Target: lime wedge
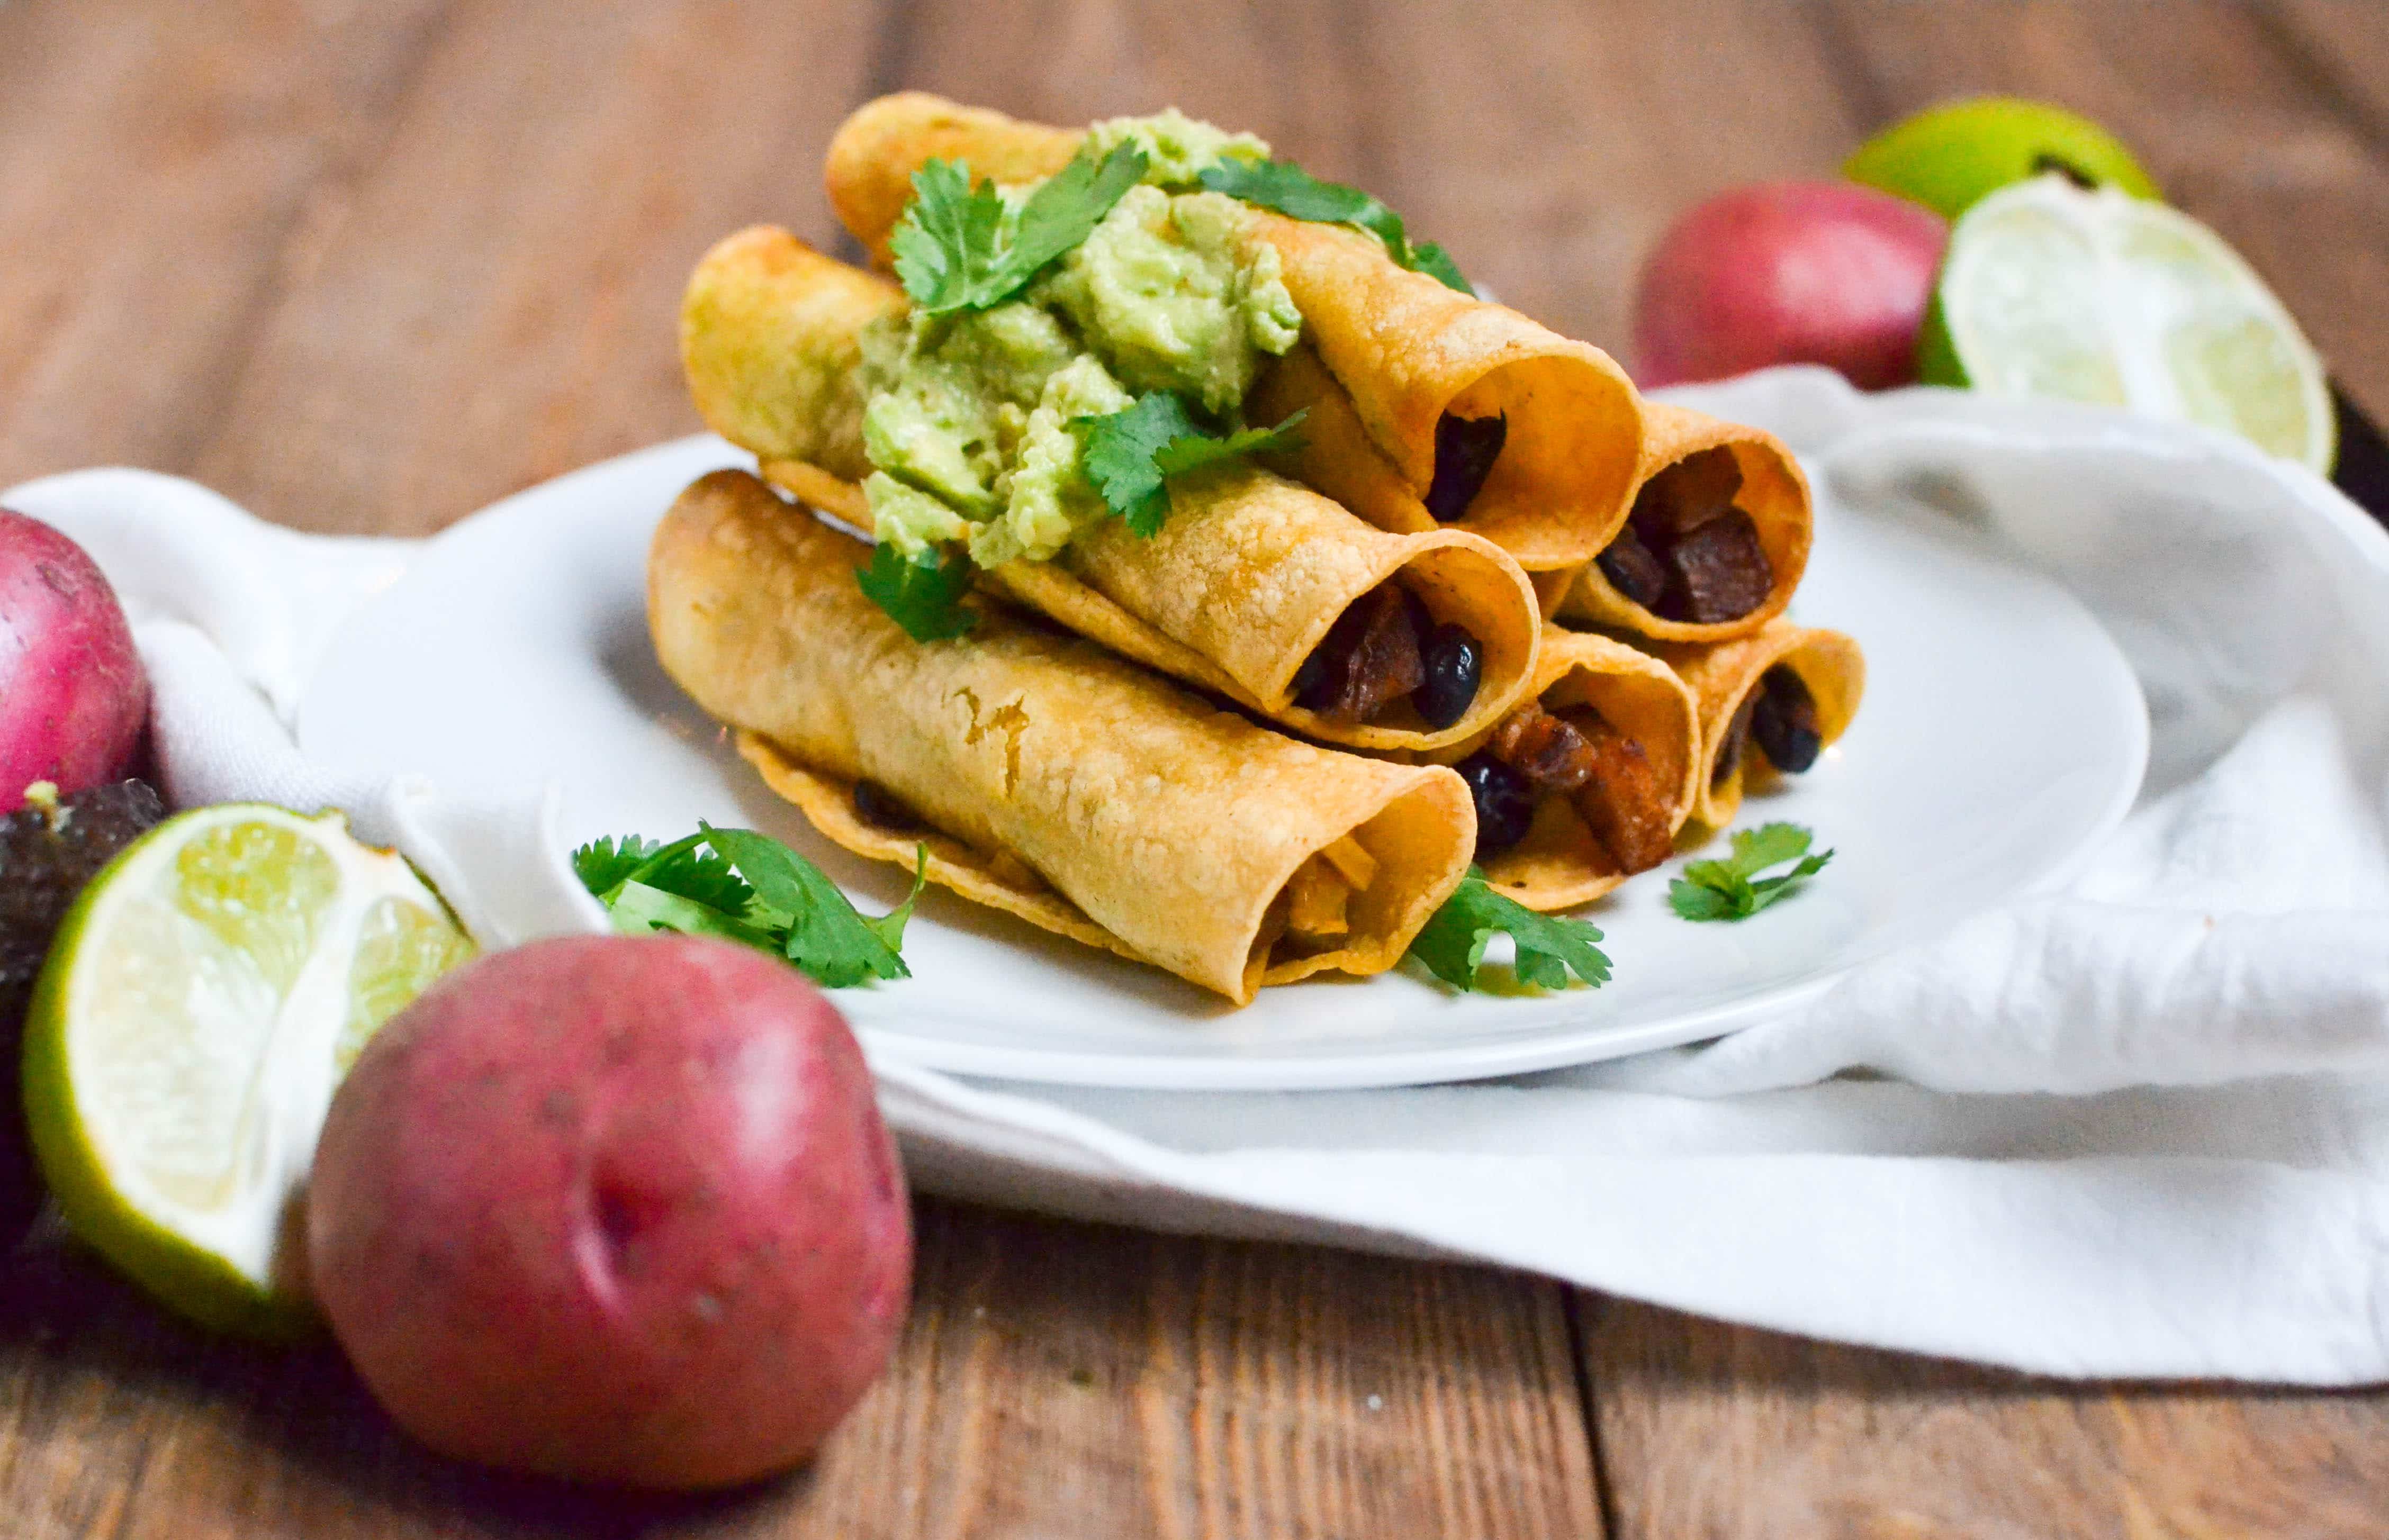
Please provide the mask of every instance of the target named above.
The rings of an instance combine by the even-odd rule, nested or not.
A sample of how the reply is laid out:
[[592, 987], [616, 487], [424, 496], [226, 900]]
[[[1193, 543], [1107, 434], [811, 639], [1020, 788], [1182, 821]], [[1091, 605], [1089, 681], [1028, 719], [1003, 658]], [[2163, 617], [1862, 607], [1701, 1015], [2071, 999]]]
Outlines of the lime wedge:
[[2189, 421], [2241, 435], [2270, 452], [2328, 475], [2335, 452], [2335, 424], [2323, 365], [2293, 318], [2249, 265], [2210, 229], [2177, 210], [2107, 188], [2083, 190], [2060, 176], [2041, 176], [1990, 194], [1966, 213], [1954, 228], [1919, 354], [1926, 383], [1964, 386], [1993, 394], [2042, 396], [2124, 407], [2150, 416]]
[[284, 1335], [308, 1319], [299, 1251], [284, 1242], [334, 1088], [370, 1035], [439, 974], [473, 955], [473, 944], [402, 858], [354, 841], [338, 812], [311, 818], [259, 804], [204, 808], [168, 820], [126, 849], [86, 887], [67, 916], [38, 981], [26, 1023], [23, 1090], [30, 1130], [45, 1177], [70, 1228], [171, 1306], [206, 1325], [261, 1335]]

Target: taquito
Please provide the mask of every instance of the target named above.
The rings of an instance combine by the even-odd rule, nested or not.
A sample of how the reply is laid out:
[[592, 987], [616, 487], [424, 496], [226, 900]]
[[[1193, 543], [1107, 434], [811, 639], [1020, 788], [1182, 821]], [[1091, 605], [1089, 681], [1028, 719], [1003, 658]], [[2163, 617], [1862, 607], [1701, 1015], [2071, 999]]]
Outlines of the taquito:
[[[1406, 534], [1456, 527], [1490, 538], [1531, 571], [1574, 568], [1601, 552], [1626, 515], [1642, 435], [1640, 399], [1624, 372], [1600, 349], [1558, 336], [1514, 311], [1450, 289], [1432, 276], [1400, 268], [1372, 235], [1343, 226], [1297, 221], [1255, 207], [1253, 231], [1279, 252], [1284, 285], [1304, 317], [1305, 343], [1265, 371], [1246, 406], [1251, 421], [1275, 421], [1307, 408], [1306, 447], [1287, 464], [1293, 475], [1383, 528]], [[1085, 136], [911, 91], [866, 103], [841, 126], [827, 154], [828, 195], [840, 219], [883, 269], [890, 262], [888, 240], [910, 198], [912, 174], [932, 158], [966, 160], [974, 175], [1013, 185], [1058, 172]]]
[[1755, 631], [1783, 611], [1805, 571], [1813, 530], [1810, 490], [1795, 456], [1775, 436], [1681, 407], [1646, 401], [1643, 452], [1630, 515], [1601, 554], [1573, 576], [1538, 577], [1538, 586], [1564, 622], [1616, 629], [1658, 640], [1683, 643], [1720, 642]]
[[1667, 859], [1697, 798], [1702, 760], [1696, 703], [1692, 692], [1665, 663], [1621, 642], [1555, 628], [1546, 632], [1533, 688], [1495, 729], [1435, 757], [1459, 766], [1479, 801], [1477, 858], [1492, 887], [1529, 908], [1546, 911], [1588, 902]]
[[1157, 965], [1243, 1004], [1260, 987], [1328, 970], [1368, 975], [1390, 967], [1465, 873], [1475, 830], [1467, 788], [1451, 770], [1372, 759], [1306, 745], [1207, 704], [1091, 643], [1018, 621], [988, 605], [968, 640], [916, 643], [859, 591], [854, 575], [870, 548], [784, 502], [752, 475], [722, 470], [692, 484], [662, 520], [650, 549], [649, 625], [662, 667], [707, 712], [739, 732], [741, 751], [828, 838], [860, 854], [910, 867], [924, 846], [932, 882], [1055, 933]]
[[1699, 706], [1701, 760], [1693, 819], [1712, 829], [1724, 827], [1736, 815], [1748, 776], [1806, 771], [1822, 750], [1841, 738], [1858, 710], [1865, 682], [1865, 661], [1857, 642], [1844, 633], [1777, 620], [1750, 635], [1716, 644], [1654, 644], [1653, 650], [1686, 683]]
[[[1322, 742], [1381, 749], [1428, 750], [1487, 730], [1527, 687], [1538, 646], [1539, 602], [1528, 579], [1496, 544], [1456, 528], [1398, 535], [1370, 525], [1313, 490], [1258, 468], [1231, 466], [1173, 480], [1170, 515], [1154, 537], [1137, 537], [1117, 517], [1097, 523], [1050, 562], [1011, 561], [983, 572], [982, 583], [1115, 650]], [[873, 322], [902, 313], [906, 301], [894, 285], [819, 254], [782, 229], [756, 228], [727, 237], [702, 260], [686, 289], [681, 323], [683, 360], [696, 404], [717, 432], [758, 454], [766, 478], [864, 530], [872, 515], [856, 483], [873, 470], [862, 451], [859, 337]], [[1464, 708], [1437, 726], [1409, 697], [1418, 679], [1362, 712], [1335, 692], [1338, 680], [1363, 687], [1373, 625], [1417, 635], [1449, 625], [1476, 640], [1476, 686]]]

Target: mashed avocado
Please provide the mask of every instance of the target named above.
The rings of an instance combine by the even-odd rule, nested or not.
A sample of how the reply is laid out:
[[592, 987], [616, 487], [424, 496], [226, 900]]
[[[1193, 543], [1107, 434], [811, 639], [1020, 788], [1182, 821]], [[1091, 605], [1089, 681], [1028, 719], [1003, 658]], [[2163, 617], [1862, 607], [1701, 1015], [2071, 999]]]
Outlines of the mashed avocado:
[[[1107, 120], [1090, 132], [1094, 152], [1133, 140], [1150, 159], [1145, 185], [1131, 189], [1090, 235], [1014, 300], [979, 312], [879, 323], [864, 337], [864, 449], [876, 472], [864, 484], [878, 530], [910, 556], [932, 542], [965, 540], [981, 566], [1015, 559], [1047, 560], [1108, 511], [1082, 469], [1080, 441], [1068, 420], [1126, 410], [1143, 391], [1176, 390], [1222, 422], [1237, 424], [1263, 353], [1284, 354], [1300, 336], [1301, 317], [1283, 282], [1276, 249], [1250, 237], [1251, 211], [1225, 195], [1188, 190], [1220, 156], [1266, 159], [1269, 146], [1249, 135], [1231, 135], [1171, 109], [1150, 118]], [[1028, 188], [1004, 190], [1016, 212]]]
[[1148, 117], [1123, 117], [1098, 121], [1091, 127], [1086, 142], [1089, 152], [1099, 159], [1121, 143], [1135, 143], [1148, 158], [1146, 183], [1165, 188], [1182, 189], [1197, 186], [1202, 172], [1224, 157], [1259, 162], [1271, 157], [1270, 146], [1250, 134], [1231, 134], [1208, 123], [1189, 118], [1173, 107]]

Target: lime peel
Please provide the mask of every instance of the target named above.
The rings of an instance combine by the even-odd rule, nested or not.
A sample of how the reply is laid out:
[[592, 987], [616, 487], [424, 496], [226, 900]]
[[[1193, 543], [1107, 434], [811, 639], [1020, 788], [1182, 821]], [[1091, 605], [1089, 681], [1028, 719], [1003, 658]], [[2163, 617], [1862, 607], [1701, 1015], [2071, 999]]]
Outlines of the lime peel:
[[337, 811], [312, 818], [259, 804], [198, 808], [163, 822], [123, 851], [80, 894], [61, 927], [27, 1012], [23, 1090], [32, 1145], [70, 1228], [170, 1305], [204, 1325], [257, 1335], [286, 1336], [311, 1318], [287, 1232], [333, 1089], [365, 1037], [441, 972], [471, 956], [472, 945], [433, 892], [401, 857], [356, 842]]

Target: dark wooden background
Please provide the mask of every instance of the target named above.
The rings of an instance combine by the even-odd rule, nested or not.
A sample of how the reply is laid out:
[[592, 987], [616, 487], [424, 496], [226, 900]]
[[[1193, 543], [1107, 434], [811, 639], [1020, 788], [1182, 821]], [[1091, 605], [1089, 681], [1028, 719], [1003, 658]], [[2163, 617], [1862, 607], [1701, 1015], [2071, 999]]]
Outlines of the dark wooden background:
[[[693, 259], [720, 233], [764, 218], [832, 239], [817, 168], [832, 125], [868, 95], [909, 84], [1066, 121], [1177, 102], [1381, 194], [1514, 304], [1621, 352], [1635, 262], [1675, 210], [1743, 179], [1825, 174], [1872, 128], [1945, 95], [1990, 88], [2053, 97], [2093, 114], [2140, 147], [2175, 199], [2224, 231], [2285, 295], [2358, 401], [2389, 417], [2389, 6], [2377, 0], [1424, 0], [1418, 4], [926, 0], [542, 5], [533, 0], [0, 0], [0, 480], [110, 461], [193, 474], [266, 515], [309, 529], [428, 534], [500, 495], [594, 460], [695, 429], [671, 343], [675, 296]], [[212, 1343], [165, 1320], [67, 1246], [36, 1244], [0, 1271], [0, 1530], [13, 1535], [261, 1536], [2370, 1536], [2389, 1533], [2389, 1399], [2380, 1394], [2074, 1387], [1744, 1330], [1494, 1271], [1140, 1235], [925, 1202], [915, 1316], [895, 1367], [808, 1476], [729, 1500], [655, 1504], [485, 1477], [422, 1457], [389, 1428], [328, 1348], [287, 1355]]]

